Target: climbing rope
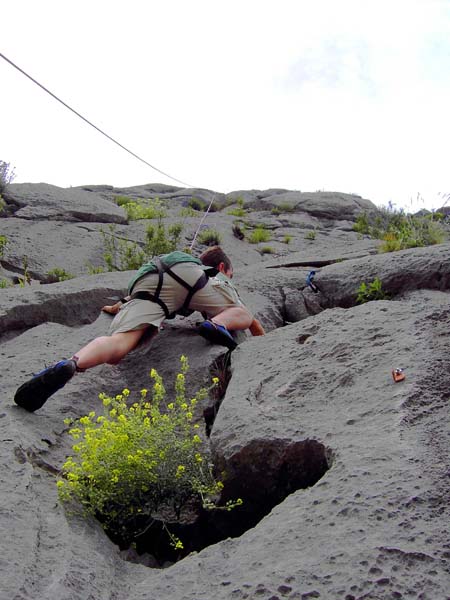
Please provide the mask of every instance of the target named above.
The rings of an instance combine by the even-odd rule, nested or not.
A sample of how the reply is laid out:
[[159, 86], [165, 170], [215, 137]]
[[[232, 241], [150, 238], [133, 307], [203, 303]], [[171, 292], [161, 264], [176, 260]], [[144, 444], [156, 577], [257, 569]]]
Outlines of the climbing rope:
[[[194, 188], [195, 186], [178, 179], [163, 171], [157, 167], [151, 164], [141, 157], [127, 148], [82, 115], [66, 103], [31, 76], [3, 54], [0, 52], [0, 57], [2, 58], [12, 66], [51, 96], [69, 110], [104, 136], [141, 162], [168, 178], [189, 188]], [[205, 212], [195, 233], [189, 249], [192, 249], [197, 237], [203, 223], [210, 210], [214, 200], [214, 196], [213, 196], [206, 211]]]
[[66, 103], [31, 76], [0, 52], [0, 57], [3, 59], [38, 86], [85, 122], [107, 138], [114, 143], [141, 162], [168, 178], [189, 188], [196, 187], [174, 177], [151, 164], [141, 157], [127, 148], [94, 124]]
[[212, 205], [215, 198], [214, 196], [213, 196], [206, 211], [205, 212], [195, 233], [193, 239], [189, 248], [192, 250], [197, 237], [203, 223], [206, 217], [210, 211]]

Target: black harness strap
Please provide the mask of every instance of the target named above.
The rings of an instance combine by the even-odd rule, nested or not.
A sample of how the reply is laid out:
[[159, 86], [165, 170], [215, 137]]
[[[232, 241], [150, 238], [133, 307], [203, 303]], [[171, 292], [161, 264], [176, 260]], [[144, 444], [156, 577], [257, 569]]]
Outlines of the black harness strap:
[[166, 318], [172, 318], [174, 315], [170, 313], [167, 306], [160, 298], [149, 292], [145, 291], [138, 291], [130, 296], [130, 299], [136, 299], [147, 300], [158, 304], [163, 310], [165, 314]]
[[[187, 310], [194, 294], [201, 289], [207, 284], [208, 280], [207, 274], [203, 272], [202, 274], [193, 286], [190, 285], [175, 273], [172, 271], [171, 267], [167, 265], [158, 257], [154, 257], [152, 260], [158, 270], [158, 283], [155, 291], [153, 294], [145, 291], [141, 291], [131, 294], [130, 299], [139, 299], [148, 300], [157, 303], [164, 311], [166, 318], [173, 318], [177, 312], [182, 312]], [[187, 295], [181, 308], [176, 312], [171, 314], [166, 304], [160, 299], [160, 295], [163, 283], [163, 278], [165, 272], [181, 285], [188, 290]]]

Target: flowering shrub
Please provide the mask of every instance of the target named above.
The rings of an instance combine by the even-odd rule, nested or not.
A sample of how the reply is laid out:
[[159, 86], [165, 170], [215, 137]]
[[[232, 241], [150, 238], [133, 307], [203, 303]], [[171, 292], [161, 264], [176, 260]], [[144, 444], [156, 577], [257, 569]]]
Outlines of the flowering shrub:
[[[105, 414], [97, 416], [94, 411], [74, 422], [65, 422], [71, 425], [70, 434], [74, 440], [73, 455], [67, 458], [57, 482], [60, 501], [81, 505], [85, 513], [96, 516], [109, 533], [123, 535], [124, 528], [131, 539], [141, 531], [150, 527], [156, 517], [163, 523], [175, 549], [183, 549], [183, 543], [169, 531], [167, 523], [179, 520], [184, 507], [192, 506], [193, 500], [208, 508], [213, 508], [224, 485], [213, 477], [211, 466], [202, 448], [202, 441], [198, 433], [199, 425], [193, 422], [194, 408], [207, 392], [204, 388], [191, 401], [185, 398], [185, 376], [188, 370], [188, 358], [181, 356], [181, 372], [176, 376], [175, 399], [162, 409], [166, 393], [162, 379], [153, 368], [150, 375], [154, 382], [151, 401], [146, 389], [141, 390], [139, 401], [130, 404], [131, 392], [127, 389], [115, 397], [100, 394]], [[224, 508], [231, 509], [242, 501], [227, 503]]]

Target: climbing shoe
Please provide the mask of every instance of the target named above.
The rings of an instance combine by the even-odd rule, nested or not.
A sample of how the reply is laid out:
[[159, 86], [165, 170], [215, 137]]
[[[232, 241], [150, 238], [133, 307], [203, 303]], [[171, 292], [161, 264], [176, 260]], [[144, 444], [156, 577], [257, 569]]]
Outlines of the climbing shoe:
[[77, 365], [75, 360], [62, 360], [54, 365], [45, 369], [38, 373], [32, 378], [20, 386], [15, 393], [14, 400], [16, 404], [30, 412], [33, 412], [41, 408], [48, 398], [61, 388], [71, 379], [75, 372]]
[[234, 350], [236, 348], [237, 344], [230, 332], [225, 327], [208, 320], [206, 320], [198, 326], [197, 331], [202, 337], [214, 344], [225, 346], [230, 350]]

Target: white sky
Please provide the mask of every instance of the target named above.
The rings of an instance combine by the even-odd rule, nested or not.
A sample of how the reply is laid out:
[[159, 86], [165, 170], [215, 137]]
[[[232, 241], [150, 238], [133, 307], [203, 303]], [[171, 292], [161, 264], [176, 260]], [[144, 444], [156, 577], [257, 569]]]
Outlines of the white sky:
[[[438, 208], [450, 190], [449, 176], [450, 104], [450, 0], [226, 0], [120, 0], [10, 0], [1, 7], [0, 52], [89, 120], [145, 160], [183, 182], [220, 192], [277, 187], [305, 191], [329, 190], [358, 194], [380, 205], [390, 201], [409, 210]], [[141, 163], [83, 122], [0, 57], [0, 158], [16, 168], [16, 182], [44, 182], [65, 187], [88, 184], [129, 186], [155, 182], [179, 185]]]

